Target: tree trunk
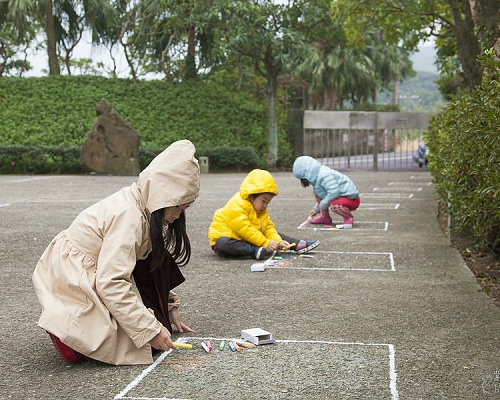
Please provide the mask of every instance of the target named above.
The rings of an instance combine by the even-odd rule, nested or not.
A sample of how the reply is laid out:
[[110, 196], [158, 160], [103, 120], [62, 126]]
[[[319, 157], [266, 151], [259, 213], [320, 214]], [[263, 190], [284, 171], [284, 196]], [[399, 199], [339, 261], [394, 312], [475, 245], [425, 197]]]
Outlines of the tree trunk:
[[393, 81], [392, 94], [392, 103], [393, 105], [397, 105], [398, 103], [398, 81], [396, 80]]
[[481, 44], [483, 49], [488, 49], [492, 48], [496, 56], [500, 56], [500, 50], [499, 46], [500, 42], [500, 24], [498, 18], [500, 14], [500, 1], [496, 0], [469, 0], [471, 12], [478, 38]]
[[482, 73], [480, 63], [476, 60], [480, 52], [480, 45], [478, 40], [474, 33], [474, 22], [472, 16], [469, 0], [447, 0], [451, 8], [454, 20], [454, 27], [459, 59], [461, 63], [466, 81], [471, 93], [475, 86], [481, 83]]
[[187, 31], [188, 41], [188, 45], [185, 68], [185, 73], [184, 75], [186, 80], [192, 79], [196, 78], [196, 72], [195, 49], [195, 31], [194, 26], [190, 26]]
[[330, 111], [335, 111], [337, 102], [338, 94], [335, 86], [332, 85], [328, 85], [327, 90], [327, 97], [326, 102], [327, 100], [327, 109]]
[[45, 28], [47, 39], [47, 49], [49, 68], [49, 75], [60, 75], [60, 70], [58, 61], [57, 56], [57, 51], [56, 44], [55, 31], [52, 0], [47, 0], [44, 2], [45, 24]]
[[269, 168], [272, 169], [276, 167], [278, 155], [278, 126], [276, 108], [277, 79], [277, 76], [276, 76], [269, 74], [267, 78], [268, 106], [268, 148], [267, 163]]

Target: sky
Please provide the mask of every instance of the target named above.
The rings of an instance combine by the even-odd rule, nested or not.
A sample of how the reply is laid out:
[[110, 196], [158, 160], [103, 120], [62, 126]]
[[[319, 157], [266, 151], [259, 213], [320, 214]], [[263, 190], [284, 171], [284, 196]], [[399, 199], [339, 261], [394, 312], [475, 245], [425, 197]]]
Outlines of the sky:
[[[112, 69], [112, 61], [107, 48], [103, 46], [98, 47], [92, 46], [90, 34], [86, 33], [75, 49], [73, 55], [73, 59], [86, 58], [92, 59], [94, 65], [102, 61], [108, 69]], [[414, 69], [418, 71], [423, 71], [437, 73], [437, 69], [434, 63], [436, 55], [433, 42], [426, 42], [419, 45], [419, 53], [411, 56], [410, 58], [414, 64]], [[37, 52], [30, 52], [29, 59], [35, 69], [22, 75], [26, 77], [31, 76], [47, 76], [48, 64], [46, 50]], [[130, 77], [128, 68], [124, 54], [119, 49], [115, 49], [114, 54], [117, 64], [117, 71], [118, 77], [125, 78]], [[72, 70], [72, 74], [78, 74], [76, 70]], [[145, 78], [158, 78], [153, 75]]]

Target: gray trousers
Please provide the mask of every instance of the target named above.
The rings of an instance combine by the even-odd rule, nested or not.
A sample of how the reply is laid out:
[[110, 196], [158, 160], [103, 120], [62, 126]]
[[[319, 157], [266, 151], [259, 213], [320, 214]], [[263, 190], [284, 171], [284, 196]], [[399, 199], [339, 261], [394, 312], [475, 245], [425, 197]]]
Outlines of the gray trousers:
[[[227, 237], [221, 237], [216, 240], [215, 247], [215, 251], [217, 255], [224, 257], [254, 257], [258, 247], [248, 242]], [[290, 243], [298, 243], [298, 240], [295, 239], [283, 234], [279, 233], [282, 239]]]

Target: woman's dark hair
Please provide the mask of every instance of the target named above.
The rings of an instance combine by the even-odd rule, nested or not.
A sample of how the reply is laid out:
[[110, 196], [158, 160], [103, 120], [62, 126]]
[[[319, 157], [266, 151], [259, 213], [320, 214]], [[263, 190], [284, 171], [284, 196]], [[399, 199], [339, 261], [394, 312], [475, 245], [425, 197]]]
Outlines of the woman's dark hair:
[[191, 255], [191, 251], [190, 242], [186, 230], [186, 219], [184, 210], [177, 219], [166, 227], [163, 225], [164, 217], [164, 209], [160, 209], [153, 212], [151, 216], [150, 227], [150, 231], [152, 246], [151, 263], [150, 267], [152, 271], [162, 264], [164, 259], [165, 254], [168, 250], [178, 265], [182, 266], [187, 264]]
[[302, 186], [304, 187], [308, 187], [310, 183], [309, 183], [308, 179], [304, 178], [301, 178], [300, 181]]

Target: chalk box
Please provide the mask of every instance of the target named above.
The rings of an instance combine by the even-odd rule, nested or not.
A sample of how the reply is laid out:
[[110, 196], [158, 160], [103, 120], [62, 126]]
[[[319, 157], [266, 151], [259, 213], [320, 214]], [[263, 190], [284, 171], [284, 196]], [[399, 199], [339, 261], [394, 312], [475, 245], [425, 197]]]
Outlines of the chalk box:
[[273, 338], [271, 333], [259, 328], [254, 328], [241, 331], [241, 338], [256, 345], [270, 344], [275, 343], [275, 339]]
[[266, 264], [264, 263], [255, 263], [251, 265], [251, 272], [261, 272], [265, 271], [266, 267]]

